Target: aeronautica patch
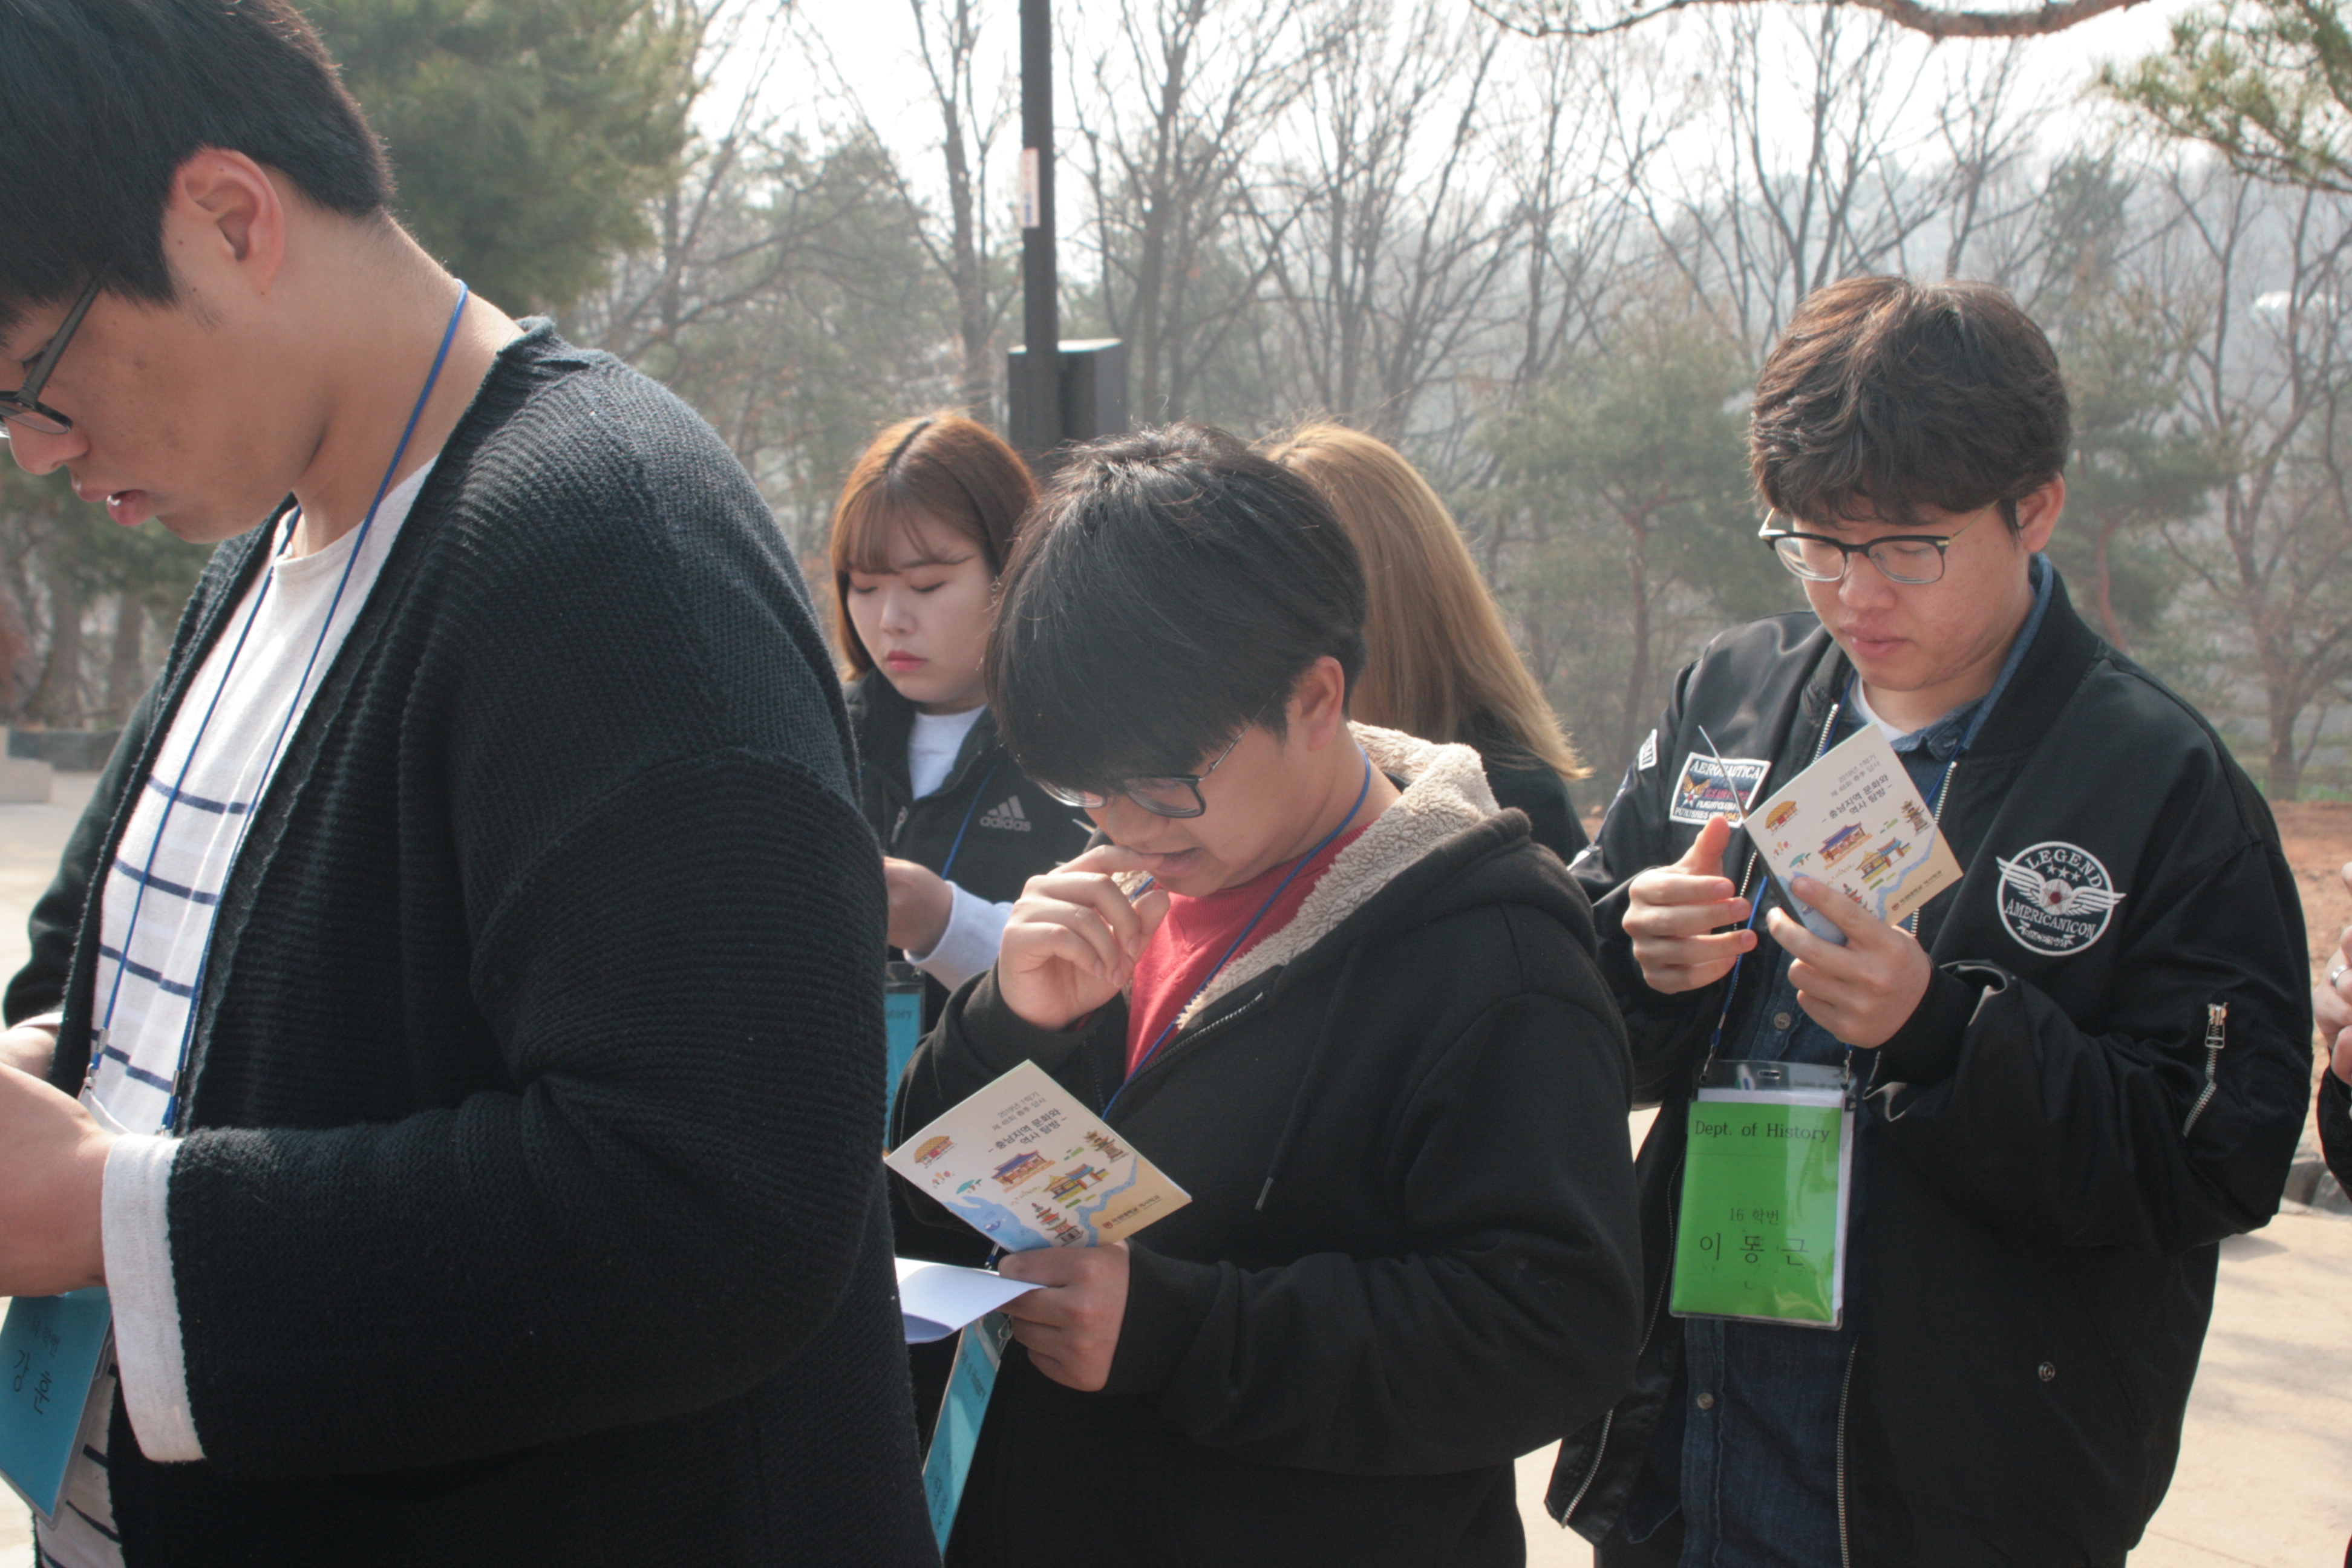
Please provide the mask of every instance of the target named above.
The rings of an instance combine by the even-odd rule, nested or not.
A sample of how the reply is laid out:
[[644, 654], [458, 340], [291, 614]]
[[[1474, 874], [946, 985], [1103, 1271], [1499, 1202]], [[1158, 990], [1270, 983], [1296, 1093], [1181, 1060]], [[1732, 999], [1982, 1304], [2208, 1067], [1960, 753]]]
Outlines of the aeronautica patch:
[[1995, 857], [2001, 879], [1996, 896], [2001, 924], [2028, 951], [2044, 955], [2066, 955], [2084, 951], [2105, 933], [2116, 905], [2127, 895], [2115, 889], [2106, 868], [2097, 858], [2079, 847], [2060, 841], [2046, 841], [2025, 848], [2011, 858]]
[[1669, 814], [1673, 821], [1703, 826], [1713, 815], [1721, 814], [1735, 817], [1741, 816], [1759, 792], [1770, 765], [1765, 759], [1721, 758], [1694, 752], [1685, 758]]

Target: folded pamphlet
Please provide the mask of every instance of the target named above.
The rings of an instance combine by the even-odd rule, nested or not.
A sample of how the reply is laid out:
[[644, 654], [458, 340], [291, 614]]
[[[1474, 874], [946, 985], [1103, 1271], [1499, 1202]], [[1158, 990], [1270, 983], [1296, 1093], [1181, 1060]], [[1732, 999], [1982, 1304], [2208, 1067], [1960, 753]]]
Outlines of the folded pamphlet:
[[1024, 1061], [926, 1126], [885, 1157], [887, 1165], [1006, 1251], [1104, 1245], [1129, 1236], [1189, 1202], [1189, 1195], [1033, 1063]]
[[[1858, 733], [1836, 746], [1747, 816], [1744, 826], [1786, 894], [1790, 880], [1801, 873], [1845, 893], [1883, 922], [1898, 923], [1962, 876], [1961, 867], [1881, 729], [1867, 723]], [[1842, 944], [1843, 938], [1827, 917], [1790, 898], [1790, 906], [1811, 931]]]

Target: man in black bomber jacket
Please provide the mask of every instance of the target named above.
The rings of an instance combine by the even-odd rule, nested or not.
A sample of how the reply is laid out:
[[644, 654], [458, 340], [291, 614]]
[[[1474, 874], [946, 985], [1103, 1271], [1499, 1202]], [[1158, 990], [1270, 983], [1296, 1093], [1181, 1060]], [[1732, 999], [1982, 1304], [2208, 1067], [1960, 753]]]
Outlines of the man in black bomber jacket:
[[[2261, 1226], [2275, 1209], [2308, 1099], [2310, 1018], [2299, 902], [2268, 811], [2209, 724], [2082, 623], [2041, 549], [2063, 504], [2067, 405], [2046, 341], [2005, 297], [1987, 288], [1858, 278], [1809, 300], [1762, 374], [1752, 446], [1775, 546], [1815, 606], [1724, 633], [1686, 670], [1576, 874], [1594, 897], [1603, 965], [1628, 1019], [1640, 1098], [1663, 1103], [1640, 1160], [1648, 1306], [1634, 1393], [1564, 1444], [1549, 1500], [1553, 1514], [1595, 1541], [1603, 1564], [2121, 1564], [2166, 1491], [2212, 1300], [2220, 1239]], [[1722, 1056], [1845, 1062], [1863, 1100], [1843, 1331], [1675, 1317], [1665, 1311], [1693, 1085], [1719, 1026]], [[1915, 939], [1843, 905], [1843, 950], [1804, 932], [1711, 801], [1718, 752], [1752, 805], [1865, 721], [1886, 729], [1966, 872], [1923, 910]]]
[[1345, 687], [1362, 658], [1363, 580], [1353, 549], [1309, 488], [1220, 433], [1182, 426], [1099, 444], [1073, 457], [1010, 565], [988, 660], [992, 702], [1023, 765], [1086, 808], [1108, 842], [1027, 885], [993, 969], [961, 991], [910, 1066], [895, 1114], [900, 1138], [1026, 1059], [1043, 1067], [1187, 1191], [1192, 1201], [1121, 1245], [1012, 1255], [1001, 1270], [1040, 1286], [1007, 1308], [1015, 1325], [947, 1557], [958, 1568], [1084, 1561], [1225, 1568], [1517, 1568], [1526, 1556], [1511, 1461], [1606, 1408], [1625, 1389], [1637, 1321], [1623, 1040], [1591, 953], [1590, 911], [1559, 859], [1532, 843], [1523, 814], [1496, 809], [1476, 752], [1345, 722]]

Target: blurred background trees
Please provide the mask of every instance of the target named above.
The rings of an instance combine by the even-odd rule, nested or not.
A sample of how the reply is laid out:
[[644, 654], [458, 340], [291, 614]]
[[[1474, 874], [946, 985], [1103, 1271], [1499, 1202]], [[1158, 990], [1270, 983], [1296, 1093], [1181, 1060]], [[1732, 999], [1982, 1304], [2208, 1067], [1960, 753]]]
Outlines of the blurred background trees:
[[[1715, 6], [1627, 31], [1549, 0], [1109, 0], [1062, 9], [1062, 247], [1066, 330], [1129, 342], [1137, 418], [1203, 418], [1254, 436], [1310, 416], [1336, 416], [1398, 442], [1448, 497], [1530, 660], [1607, 786], [1654, 720], [1675, 669], [1718, 628], [1802, 600], [1759, 545], [1743, 449], [1746, 390], [1781, 323], [1808, 289], [1858, 270], [1985, 279], [2012, 290], [2052, 334], [2077, 403], [2068, 514], [2053, 549], [2086, 617], [2206, 707], [2273, 794], [2352, 794], [2352, 37], [2321, 0], [2238, 0], [2181, 14], [2154, 54], [2105, 67], [2088, 108], [2053, 89], [2031, 38], [1955, 38], [1931, 48], [1901, 6]], [[753, 472], [798, 552], [816, 550], [840, 476], [878, 425], [942, 405], [1001, 418], [1003, 354], [1018, 334], [1012, 15], [994, 0], [883, 0], [855, 25], [896, 38], [888, 86], [836, 60], [843, 22], [734, 0], [307, 0], [397, 161], [403, 215], [430, 248], [509, 310], [537, 310], [667, 382], [705, 414]], [[0, 719], [103, 725], [141, 690], [201, 555], [150, 530], [123, 536], [58, 485], [0, 474]]]

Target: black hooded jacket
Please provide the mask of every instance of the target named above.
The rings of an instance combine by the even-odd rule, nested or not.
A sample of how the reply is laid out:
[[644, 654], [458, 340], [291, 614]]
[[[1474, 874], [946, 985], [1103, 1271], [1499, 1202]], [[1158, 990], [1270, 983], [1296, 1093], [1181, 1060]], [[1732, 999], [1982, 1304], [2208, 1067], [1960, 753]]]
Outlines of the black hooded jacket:
[[[1881, 1050], [1856, 1052], [1872, 1188], [1850, 1243], [1847, 1303], [1855, 1335], [1841, 1421], [1840, 1489], [1847, 1562], [1871, 1564], [2120, 1563], [2166, 1491], [2212, 1298], [2220, 1239], [2263, 1226], [2276, 1208], [2309, 1099], [2311, 1022], [2300, 902], [2266, 805], [2200, 717], [2084, 626], [2058, 584], [2039, 635], [1948, 784], [1941, 821], [1966, 876], [1925, 908], [1918, 936], [1940, 969], [1913, 1021]], [[1681, 1323], [1663, 1311], [1691, 1094], [1724, 986], [1668, 997], [1644, 986], [1621, 927], [1630, 878], [1684, 854], [1704, 818], [1672, 816], [1677, 780], [1704, 725], [1724, 758], [1769, 761], [1759, 800], [1809, 763], [1852, 668], [1811, 615], [1798, 613], [1727, 632], [1680, 676], [1671, 705], [1575, 873], [1593, 896], [1603, 965], [1627, 1016], [1640, 1099], [1664, 1102], [1640, 1161], [1647, 1289], [1644, 1346], [1633, 1395], [1564, 1444], [1549, 1500], [1553, 1514], [1597, 1542], [1615, 1527], [1668, 1402], [1684, 1396]], [[2103, 919], [2067, 889], [2101, 879], [2120, 898]], [[2227, 1006], [2220, 1049], [2208, 1051], [2209, 1004]], [[1749, 852], [1737, 837], [1727, 867], [1738, 875]]]
[[[1119, 1099], [1109, 1121], [1192, 1199], [1135, 1238], [1127, 1312], [1108, 1389], [1084, 1394], [1047, 1381], [1015, 1345], [1007, 1355], [948, 1557], [959, 1566], [1108, 1561], [1139, 1568], [1401, 1564], [1514, 1568], [1525, 1559], [1511, 1460], [1606, 1410], [1626, 1389], [1638, 1328], [1633, 1183], [1624, 1130], [1628, 1081], [1623, 1037], [1593, 961], [1589, 907], [1558, 859], [1530, 843], [1524, 816], [1495, 809], [1473, 752], [1358, 728], [1376, 763], [1413, 784], [1336, 862], [1293, 920], [1235, 962]], [[1034, 1028], [999, 1001], [992, 973], [961, 991], [911, 1066], [895, 1115], [898, 1140], [1027, 1058], [1097, 1109], [1122, 1080], [1129, 1018], [1122, 1000], [1066, 1033]]]

